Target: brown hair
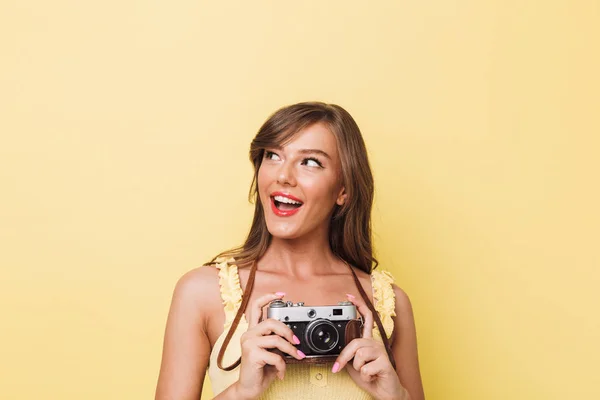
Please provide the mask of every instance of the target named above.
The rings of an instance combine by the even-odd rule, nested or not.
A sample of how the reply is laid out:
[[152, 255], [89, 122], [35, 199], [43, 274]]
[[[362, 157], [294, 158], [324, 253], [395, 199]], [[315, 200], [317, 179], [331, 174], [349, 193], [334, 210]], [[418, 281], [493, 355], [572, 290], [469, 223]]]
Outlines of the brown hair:
[[340, 155], [343, 183], [348, 198], [343, 206], [336, 205], [330, 222], [329, 241], [333, 253], [344, 261], [370, 274], [378, 263], [373, 254], [371, 231], [371, 212], [374, 194], [374, 185], [365, 144], [358, 126], [350, 114], [338, 105], [319, 102], [305, 102], [283, 107], [272, 114], [260, 128], [250, 147], [250, 159], [254, 167], [254, 176], [249, 193], [249, 200], [255, 204], [254, 216], [250, 230], [245, 242], [242, 246], [220, 253], [209, 264], [215, 263], [216, 258], [235, 258], [237, 266], [249, 266], [264, 255], [270, 243], [271, 237], [266, 225], [263, 208], [258, 195], [257, 175], [263, 159], [265, 148], [280, 147], [290, 141], [298, 132], [316, 123], [324, 123], [335, 136]]

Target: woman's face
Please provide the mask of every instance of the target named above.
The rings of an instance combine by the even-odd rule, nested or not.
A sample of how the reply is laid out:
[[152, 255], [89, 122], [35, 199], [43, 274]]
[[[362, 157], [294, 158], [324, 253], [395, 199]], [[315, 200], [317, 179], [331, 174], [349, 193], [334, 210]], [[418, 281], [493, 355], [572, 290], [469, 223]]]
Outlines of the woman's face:
[[314, 232], [319, 229], [327, 229], [334, 206], [343, 204], [346, 196], [342, 187], [341, 166], [335, 137], [324, 124], [317, 123], [304, 129], [294, 136], [292, 140], [283, 147], [266, 149], [258, 174], [258, 187], [260, 199], [264, 210], [267, 227], [270, 233], [275, 237], [286, 239], [295, 239]]

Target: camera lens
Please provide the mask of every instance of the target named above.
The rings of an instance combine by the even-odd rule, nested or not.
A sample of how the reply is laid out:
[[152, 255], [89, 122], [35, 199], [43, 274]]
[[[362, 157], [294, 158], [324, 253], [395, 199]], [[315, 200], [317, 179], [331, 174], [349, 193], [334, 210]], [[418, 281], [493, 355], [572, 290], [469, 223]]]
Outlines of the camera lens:
[[337, 346], [339, 339], [339, 335], [337, 329], [330, 321], [324, 319], [320, 319], [310, 323], [307, 327], [305, 336], [306, 342], [310, 349], [316, 353], [320, 353], [321, 354], [329, 352]]

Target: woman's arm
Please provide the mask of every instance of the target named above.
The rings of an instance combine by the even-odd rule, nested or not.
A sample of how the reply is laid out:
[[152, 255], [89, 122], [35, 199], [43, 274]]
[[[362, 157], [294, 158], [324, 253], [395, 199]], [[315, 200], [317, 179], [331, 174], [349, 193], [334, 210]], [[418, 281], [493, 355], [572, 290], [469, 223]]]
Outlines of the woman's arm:
[[396, 299], [395, 308], [393, 343], [392, 348], [397, 368], [395, 368], [401, 383], [410, 395], [410, 400], [424, 400], [424, 394], [419, 367], [415, 323], [411, 303], [406, 293], [396, 285], [393, 285]]
[[215, 310], [215, 302], [220, 307], [220, 298], [217, 272], [214, 267], [200, 267], [188, 272], [180, 278], [175, 287], [165, 330], [162, 359], [156, 391], [155, 400], [196, 400], [200, 398], [211, 349], [207, 333], [207, 320], [211, 310]]

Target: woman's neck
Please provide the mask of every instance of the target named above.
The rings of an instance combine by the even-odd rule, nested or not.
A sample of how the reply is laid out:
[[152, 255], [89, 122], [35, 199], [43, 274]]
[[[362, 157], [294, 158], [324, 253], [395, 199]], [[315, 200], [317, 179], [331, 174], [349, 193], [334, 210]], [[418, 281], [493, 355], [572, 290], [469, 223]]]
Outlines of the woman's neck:
[[272, 271], [293, 278], [302, 280], [312, 278], [339, 270], [339, 260], [332, 252], [326, 235], [323, 239], [309, 236], [296, 239], [284, 239], [273, 237], [268, 249], [259, 261], [259, 269], [267, 271]]

